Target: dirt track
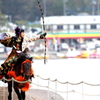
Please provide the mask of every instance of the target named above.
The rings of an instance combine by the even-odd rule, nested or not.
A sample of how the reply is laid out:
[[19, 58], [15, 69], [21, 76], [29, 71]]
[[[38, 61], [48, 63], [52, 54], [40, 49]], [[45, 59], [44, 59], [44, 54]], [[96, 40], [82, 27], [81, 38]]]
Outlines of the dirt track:
[[[49, 97], [49, 100], [64, 100], [62, 97], [54, 92], [49, 91], [45, 90], [34, 89], [30, 89], [30, 90], [26, 92], [26, 100], [48, 100]], [[6, 86], [6, 88], [2, 87], [0, 87], [0, 100], [9, 100], [7, 99], [8, 97], [8, 91]], [[17, 95], [16, 96], [15, 92], [13, 92], [13, 99], [11, 100], [18, 100]], [[3, 91], [2, 92], [2, 90], [3, 90]], [[6, 92], [3, 92], [4, 91]]]

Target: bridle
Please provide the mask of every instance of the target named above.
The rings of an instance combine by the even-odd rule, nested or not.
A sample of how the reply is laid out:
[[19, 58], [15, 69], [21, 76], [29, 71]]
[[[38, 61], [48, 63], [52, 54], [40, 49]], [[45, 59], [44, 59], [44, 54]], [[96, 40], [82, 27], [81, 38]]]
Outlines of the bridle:
[[[44, 16], [42, 8], [39, 0], [37, 0], [38, 4], [41, 14], [42, 18], [42, 21], [43, 33], [46, 33], [47, 34], [45, 29], [44, 20]], [[46, 64], [46, 59], [47, 61], [46, 56], [46, 38], [44, 38], [45, 47], [44, 52], [44, 64]]]
[[27, 59], [26, 60], [22, 62], [21, 67], [21, 73], [23, 73], [23, 64], [27, 63], [28, 62], [31, 64], [33, 62]]

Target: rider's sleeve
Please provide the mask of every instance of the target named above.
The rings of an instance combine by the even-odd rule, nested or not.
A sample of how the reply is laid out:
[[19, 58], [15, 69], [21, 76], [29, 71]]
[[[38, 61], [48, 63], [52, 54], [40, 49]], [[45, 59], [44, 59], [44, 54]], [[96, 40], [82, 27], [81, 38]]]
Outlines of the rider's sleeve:
[[27, 36], [23, 39], [27, 42], [37, 41], [36, 40], [40, 39], [40, 35], [36, 35], [36, 36], [27, 37]]
[[6, 40], [4, 39], [5, 40], [0, 40], [0, 43], [4, 45], [6, 47], [12, 47], [13, 45], [13, 40], [12, 42], [13, 38], [11, 38]]
[[44, 39], [46, 37], [46, 33], [42, 33], [44, 34], [34, 35], [33, 35], [30, 37], [24, 38], [26, 42], [30, 42], [35, 41], [39, 39]]

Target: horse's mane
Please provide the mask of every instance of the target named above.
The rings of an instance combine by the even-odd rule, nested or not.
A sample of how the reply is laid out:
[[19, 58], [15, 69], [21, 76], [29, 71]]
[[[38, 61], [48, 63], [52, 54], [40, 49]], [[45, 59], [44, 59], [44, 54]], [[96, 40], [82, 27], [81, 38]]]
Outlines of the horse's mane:
[[16, 62], [14, 67], [16, 67], [21, 64], [21, 63], [27, 59], [31, 61], [32, 61], [33, 58], [28, 56], [28, 54], [24, 53], [20, 53], [18, 58]]
[[27, 54], [23, 53], [22, 53], [20, 54], [19, 55], [19, 56], [17, 60], [16, 64], [19, 64], [27, 59]]
[[[17, 76], [24, 75], [24, 76], [27, 80], [29, 76], [30, 77], [29, 73], [31, 72], [29, 72], [31, 68], [32, 57], [30, 57], [25, 53], [21, 53], [18, 58], [14, 66], [13, 65], [13, 70], [14, 70]], [[25, 63], [24, 64], [24, 62], [25, 62]], [[24, 67], [23, 68], [23, 66], [24, 66]], [[24, 73], [23, 74], [23, 72], [24, 72]], [[32, 75], [31, 74], [31, 76], [32, 76]]]

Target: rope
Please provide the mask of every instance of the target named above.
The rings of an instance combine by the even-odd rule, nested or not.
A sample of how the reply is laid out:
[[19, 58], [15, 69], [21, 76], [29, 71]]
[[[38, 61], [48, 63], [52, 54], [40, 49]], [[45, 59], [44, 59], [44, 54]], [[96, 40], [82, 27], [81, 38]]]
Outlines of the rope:
[[62, 84], [66, 84], [77, 85], [84, 83], [84, 84], [92, 86], [100, 86], [100, 84], [93, 84], [87, 83], [83, 81], [82, 81], [78, 83], [65, 82], [62, 82], [56, 79], [54, 80], [52, 80], [49, 78], [46, 79], [39, 76], [40, 75], [34, 75], [37, 77], [41, 78], [43, 80], [49, 80], [53, 82], [57, 81], [58, 82]]
[[87, 94], [79, 92], [74, 90], [75, 93], [76, 91], [76, 93], [88, 96], [100, 96], [100, 94]]
[[[7, 79], [4, 77], [1, 79], [0, 80], [13, 81], [20, 83], [24, 83], [28, 82], [38, 86], [50, 89], [56, 92], [65, 93], [69, 93], [74, 92], [82, 95], [91, 96], [100, 96], [100, 94], [87, 94], [79, 92], [75, 90], [67, 91], [60, 91], [52, 88], [48, 86], [45, 86], [37, 84], [29, 80], [23, 81], [18, 81], [13, 78], [11, 79]], [[100, 84], [95, 85], [97, 84], [90, 84], [93, 86], [100, 86]], [[78, 85], [79, 83], [76, 84], [77, 83], [73, 84], [71, 82], [72, 85], [76, 85], [74, 84]], [[83, 82], [80, 82], [80, 85], [82, 83], [86, 83], [82, 81]], [[52, 81], [57, 81], [57, 79], [56, 79]], [[65, 83], [70, 83], [68, 82], [67, 82]], [[48, 79], [50, 79], [49, 77]], [[46, 78], [46, 80], [47, 80], [47, 79]]]
[[[45, 32], [42, 32], [47, 34], [45, 30], [44, 20], [44, 16], [42, 8], [40, 3], [39, 0], [37, 0], [40, 11], [41, 12], [42, 20], [43, 31]], [[46, 38], [44, 38], [45, 47], [44, 54], [44, 64], [46, 64], [46, 59], [47, 61], [46, 56]]]
[[[82, 81], [78, 83], [74, 83], [66, 82], [61, 82], [56, 79], [54, 80], [52, 80], [49, 78], [46, 79], [41, 77], [37, 75], [34, 75], [42, 79], [43, 80], [50, 80], [51, 82], [55, 82], [56, 81], [62, 84], [69, 84], [74, 85], [78, 85], [82, 83], [87, 84], [85, 85], [96, 86], [100, 86], [100, 84], [93, 84], [87, 83]], [[18, 81], [13, 78], [11, 79], [7, 79], [4, 77], [0, 79], [1, 80], [10, 81], [14, 80], [13, 81], [20, 83], [24, 83], [29, 82], [29, 83], [33, 82], [29, 80], [23, 81]]]
[[92, 86], [100, 86], [100, 84], [92, 84], [84, 82], [82, 83]]

